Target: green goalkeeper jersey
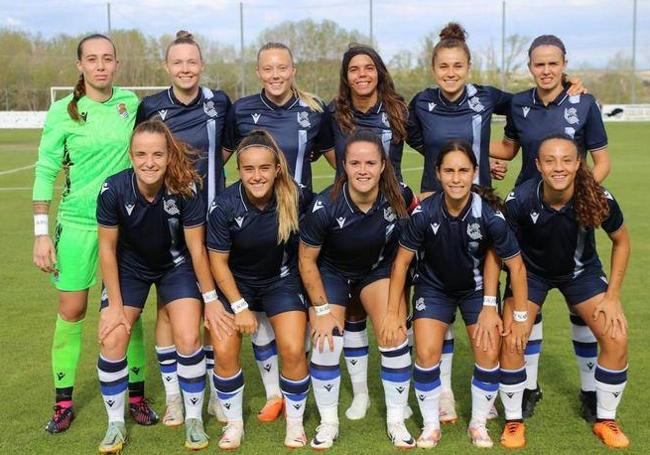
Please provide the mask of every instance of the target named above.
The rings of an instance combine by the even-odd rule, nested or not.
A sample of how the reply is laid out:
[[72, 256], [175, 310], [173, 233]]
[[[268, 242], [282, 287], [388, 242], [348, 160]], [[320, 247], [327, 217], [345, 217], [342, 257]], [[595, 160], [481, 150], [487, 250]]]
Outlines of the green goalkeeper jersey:
[[135, 94], [129, 91], [114, 87], [112, 97], [104, 102], [97, 102], [85, 96], [78, 101], [78, 110], [83, 120], [78, 122], [71, 119], [66, 109], [73, 96], [70, 95], [52, 104], [47, 115], [39, 148], [39, 154], [35, 169], [35, 179], [33, 193], [33, 201], [51, 201], [56, 177], [62, 168], [65, 173], [65, 186], [62, 194], [57, 219], [58, 223], [84, 229], [96, 229], [96, 200], [101, 187], [106, 178], [130, 166], [128, 149], [136, 115], [138, 100]]

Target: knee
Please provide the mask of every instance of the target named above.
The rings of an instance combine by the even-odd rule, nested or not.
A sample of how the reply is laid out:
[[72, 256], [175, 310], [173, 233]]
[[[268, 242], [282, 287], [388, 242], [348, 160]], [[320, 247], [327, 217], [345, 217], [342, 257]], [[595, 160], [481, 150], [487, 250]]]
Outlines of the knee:
[[198, 332], [196, 333], [187, 332], [183, 332], [182, 334], [177, 335], [174, 341], [178, 352], [184, 355], [188, 355], [194, 353], [201, 346]]
[[102, 341], [102, 352], [109, 355], [114, 358], [123, 356], [126, 352], [129, 339], [128, 333], [122, 324], [111, 331]]
[[298, 365], [302, 364], [306, 362], [305, 355], [304, 343], [300, 340], [297, 339], [288, 346], [282, 348], [280, 355], [282, 359], [283, 367], [286, 366]]
[[421, 367], [425, 368], [429, 368], [435, 365], [440, 362], [441, 354], [441, 350], [432, 347], [426, 348], [416, 348], [416, 356], [415, 354], [416, 363]]
[[86, 311], [86, 305], [60, 305], [59, 310], [59, 314], [62, 319], [67, 322], [77, 322], [84, 319]]
[[609, 336], [602, 337], [601, 346], [602, 353], [611, 359], [622, 365], [627, 364], [628, 340], [626, 335], [620, 335], [613, 339]]

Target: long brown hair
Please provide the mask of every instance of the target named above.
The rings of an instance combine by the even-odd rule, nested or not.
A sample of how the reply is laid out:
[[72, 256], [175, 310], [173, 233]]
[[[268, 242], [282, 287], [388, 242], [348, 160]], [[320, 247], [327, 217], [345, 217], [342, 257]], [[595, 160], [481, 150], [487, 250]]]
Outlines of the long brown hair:
[[164, 179], [164, 183], [168, 191], [172, 194], [176, 194], [186, 197], [190, 197], [195, 189], [195, 184], [202, 185], [201, 179], [194, 167], [193, 160], [195, 153], [183, 143], [176, 140], [167, 126], [161, 121], [157, 119], [150, 119], [139, 124], [132, 133], [130, 148], [136, 135], [147, 132], [147, 133], [160, 134], [165, 137], [169, 155], [169, 159]]
[[[85, 79], [82, 72], [73, 90], [73, 97], [67, 106], [67, 112], [71, 119], [78, 122], [83, 121], [78, 111], [78, 101], [86, 94]], [[115, 58], [117, 58], [115, 46], [111, 39], [105, 35], [96, 33], [86, 36], [78, 43], [76, 51], [77, 56], [77, 60], [81, 60], [83, 56], [83, 46], [87, 41], [95, 39], [103, 39], [111, 43]]]
[[[406, 218], [408, 214], [402, 192], [391, 163], [387, 158], [383, 151], [383, 147], [374, 131], [366, 129], [357, 129], [347, 140], [345, 148], [343, 162], [347, 161], [348, 152], [351, 145], [358, 142], [367, 142], [374, 145], [384, 167], [379, 179], [379, 191], [386, 199], [393, 210], [399, 218]], [[343, 191], [343, 187], [348, 180], [347, 173], [343, 172], [336, 180], [330, 193], [330, 198], [335, 201]]]
[[199, 45], [195, 40], [193, 35], [189, 32], [184, 30], [179, 30], [176, 34], [176, 38], [167, 46], [165, 54], [165, 60], [167, 60], [170, 51], [173, 46], [183, 44], [187, 44], [195, 46], [197, 48], [201, 61], [203, 61], [202, 53], [201, 49]]
[[467, 34], [463, 27], [459, 24], [455, 22], [449, 22], [442, 30], [439, 35], [440, 41], [434, 46], [432, 54], [432, 65], [434, 65], [437, 52], [441, 49], [460, 48], [466, 53], [469, 64], [471, 61], [471, 54], [466, 42]]
[[566, 134], [555, 134], [545, 138], [540, 144], [539, 149], [541, 152], [542, 147], [546, 142], [554, 140], [561, 140], [570, 143], [575, 152], [577, 159], [581, 162], [575, 175], [573, 200], [577, 220], [580, 225], [585, 228], [595, 228], [599, 227], [609, 214], [609, 206], [604, 188], [595, 180], [591, 171], [587, 165], [585, 160], [581, 158], [575, 140]]
[[[299, 89], [294, 79], [291, 86], [291, 90], [293, 91], [295, 97], [303, 101], [310, 108], [315, 112], [323, 112], [323, 107], [316, 96], [308, 92]], [[289, 47], [282, 43], [274, 42], [268, 42], [259, 49], [257, 55], [257, 59], [258, 67], [262, 52], [266, 50], [277, 49], [285, 50], [289, 54], [292, 65], [295, 67], [293, 54]]]
[[290, 174], [287, 162], [285, 156], [269, 132], [262, 129], [255, 129], [242, 139], [236, 150], [238, 169], [240, 164], [240, 152], [252, 147], [261, 147], [269, 150], [273, 153], [276, 165], [280, 165], [280, 170], [275, 179], [274, 184], [274, 192], [277, 206], [276, 211], [278, 226], [278, 244], [288, 241], [292, 233], [297, 233], [299, 228], [298, 204], [299, 198], [297, 186]]
[[[456, 151], [460, 152], [467, 157], [475, 170], [478, 170], [478, 163], [471, 146], [467, 141], [460, 139], [454, 139], [445, 143], [442, 147], [439, 154], [436, 159], [435, 168], [439, 171], [445, 156], [450, 153]], [[473, 184], [470, 191], [477, 193], [482, 198], [491, 206], [493, 210], [500, 211], [505, 211], [505, 205], [494, 189], [489, 187]]]
[[383, 102], [389, 119], [391, 129], [393, 133], [392, 142], [397, 143], [404, 141], [407, 135], [406, 128], [408, 113], [407, 105], [401, 97], [397, 94], [392, 77], [380, 56], [372, 47], [364, 45], [353, 45], [344, 53], [340, 69], [339, 93], [335, 99], [336, 109], [334, 116], [342, 131], [346, 134], [350, 134], [355, 130], [356, 126], [352, 110], [352, 96], [347, 75], [350, 62], [356, 55], [366, 55], [372, 60], [378, 74], [377, 89], [378, 100]]

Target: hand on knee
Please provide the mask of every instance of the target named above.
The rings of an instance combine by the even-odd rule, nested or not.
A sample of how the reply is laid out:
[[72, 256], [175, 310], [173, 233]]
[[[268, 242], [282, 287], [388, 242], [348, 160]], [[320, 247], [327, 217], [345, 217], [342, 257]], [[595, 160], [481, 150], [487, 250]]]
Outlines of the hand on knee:
[[124, 357], [129, 340], [129, 336], [124, 326], [120, 325], [111, 331], [101, 342], [101, 352], [106, 358], [117, 359]]

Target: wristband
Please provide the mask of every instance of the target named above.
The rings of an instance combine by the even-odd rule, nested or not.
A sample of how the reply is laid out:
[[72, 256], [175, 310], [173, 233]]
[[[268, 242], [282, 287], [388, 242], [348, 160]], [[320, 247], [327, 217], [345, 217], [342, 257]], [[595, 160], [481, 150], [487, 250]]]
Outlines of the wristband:
[[218, 300], [218, 298], [215, 288], [211, 290], [206, 292], [202, 294], [203, 300], [205, 304], [210, 303]]
[[34, 236], [41, 236], [48, 235], [49, 225], [49, 219], [48, 214], [34, 214]]
[[513, 320], [516, 322], [526, 322], [528, 318], [528, 312], [526, 311], [513, 311]]
[[329, 303], [324, 303], [326, 304], [317, 305], [313, 306], [316, 316], [322, 316], [328, 314], [330, 314], [330, 310]]
[[230, 304], [231, 308], [235, 314], [237, 314], [247, 309], [248, 309], [248, 304], [244, 298], [242, 298]]
[[483, 306], [486, 307], [497, 307], [497, 297], [495, 296], [484, 296], [483, 299]]

